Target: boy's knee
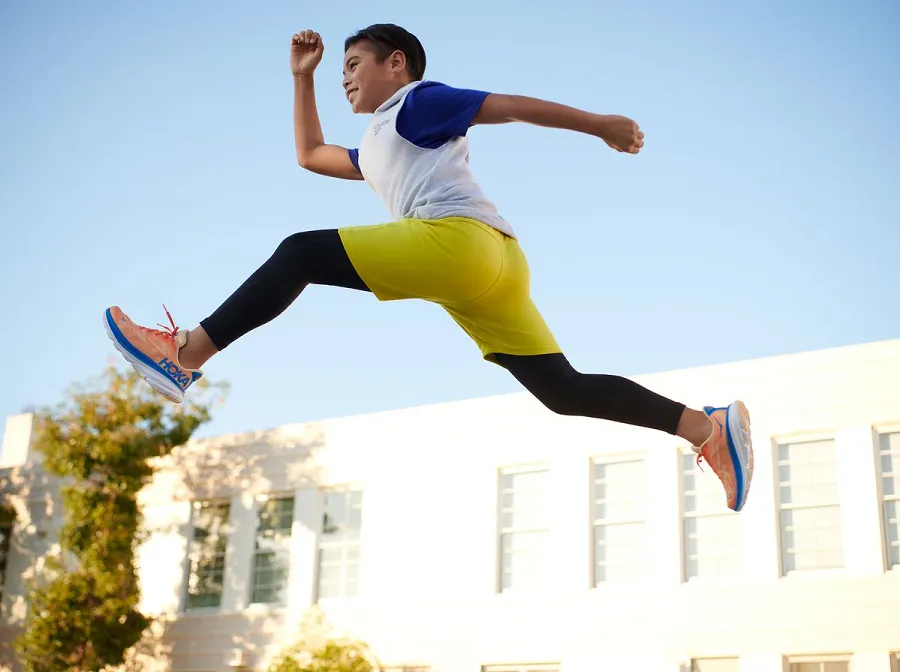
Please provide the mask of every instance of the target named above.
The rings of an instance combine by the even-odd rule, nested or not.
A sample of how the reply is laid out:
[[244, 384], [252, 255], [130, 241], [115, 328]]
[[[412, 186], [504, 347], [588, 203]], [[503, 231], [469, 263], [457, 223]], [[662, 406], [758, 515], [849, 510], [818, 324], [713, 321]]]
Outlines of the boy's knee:
[[575, 414], [569, 401], [563, 393], [553, 392], [554, 393], [544, 394], [538, 397], [545, 407], [553, 413], [566, 416], [574, 415]]
[[310, 232], [299, 232], [290, 235], [283, 239], [277, 248], [275, 253], [284, 253], [288, 252], [292, 253], [310, 247], [311, 241]]
[[551, 411], [557, 414], [569, 416], [579, 414], [577, 401], [579, 396], [577, 381], [579, 374], [574, 372], [561, 372], [551, 378], [542, 380], [533, 392], [540, 402]]

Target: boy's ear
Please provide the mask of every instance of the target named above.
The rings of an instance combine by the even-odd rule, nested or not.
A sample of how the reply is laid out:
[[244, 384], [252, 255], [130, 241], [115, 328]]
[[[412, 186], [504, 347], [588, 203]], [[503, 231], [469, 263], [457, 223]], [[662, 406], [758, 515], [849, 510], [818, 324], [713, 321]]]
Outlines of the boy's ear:
[[390, 64], [392, 68], [400, 71], [405, 70], [406, 66], [406, 57], [403, 51], [399, 50], [394, 50], [389, 58], [390, 60]]

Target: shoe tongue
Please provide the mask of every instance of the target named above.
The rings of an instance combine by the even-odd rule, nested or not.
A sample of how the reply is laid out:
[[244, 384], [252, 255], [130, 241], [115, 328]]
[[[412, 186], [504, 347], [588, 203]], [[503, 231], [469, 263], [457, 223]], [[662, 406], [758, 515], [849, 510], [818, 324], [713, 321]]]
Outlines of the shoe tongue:
[[188, 332], [180, 330], [176, 332], [175, 337], [176, 344], [179, 349], [184, 346], [187, 342], [188, 338]]

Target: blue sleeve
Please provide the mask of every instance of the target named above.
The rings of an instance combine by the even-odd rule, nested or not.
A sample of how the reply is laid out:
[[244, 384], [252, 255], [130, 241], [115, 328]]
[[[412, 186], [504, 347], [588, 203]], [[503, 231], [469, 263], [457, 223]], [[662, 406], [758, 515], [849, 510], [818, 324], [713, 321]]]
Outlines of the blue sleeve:
[[359, 149], [349, 149], [348, 151], [349, 157], [351, 161], [357, 170], [361, 172], [359, 165]]
[[473, 120], [489, 92], [451, 87], [437, 82], [423, 82], [411, 91], [407, 96], [397, 118], [396, 125], [397, 132], [405, 139], [420, 147], [433, 149], [441, 146], [453, 138], [466, 135]]

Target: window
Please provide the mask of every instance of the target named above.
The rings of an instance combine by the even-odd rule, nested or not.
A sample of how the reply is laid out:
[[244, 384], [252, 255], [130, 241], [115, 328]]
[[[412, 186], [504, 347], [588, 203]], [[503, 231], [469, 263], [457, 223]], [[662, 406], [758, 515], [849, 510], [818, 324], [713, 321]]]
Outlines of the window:
[[509, 665], [490, 665], [482, 666], [481, 671], [484, 672], [560, 672], [560, 668], [558, 663], [546, 664], [547, 663], [539, 664]]
[[641, 458], [627, 461], [595, 463], [593, 469], [593, 512], [594, 584], [639, 578], [645, 573], [647, 553], [646, 547], [645, 514], [646, 492], [644, 462]]
[[547, 551], [549, 531], [548, 471], [544, 469], [504, 470], [500, 477], [500, 507], [499, 534], [500, 556], [500, 592], [516, 589], [534, 587], [544, 583], [547, 576]]
[[782, 569], [784, 574], [799, 570], [820, 570], [843, 566], [843, 548], [838, 489], [835, 447], [833, 439], [778, 445], [777, 459]]
[[739, 517], [725, 507], [725, 497], [719, 480], [708, 470], [704, 474], [696, 463], [696, 454], [692, 451], [682, 455], [682, 488], [684, 575], [685, 580], [701, 577], [735, 576], [740, 570], [740, 538]]
[[10, 512], [6, 510], [0, 509], [0, 599], [3, 595], [3, 591], [6, 581], [6, 571], [9, 554], [14, 521], [14, 515]]
[[326, 491], [323, 501], [323, 523], [319, 545], [318, 594], [319, 599], [355, 597], [358, 593], [362, 492], [358, 490]]
[[879, 462], [882, 486], [884, 530], [885, 536], [888, 568], [900, 568], [900, 432], [886, 434], [879, 436]]
[[737, 657], [731, 658], [717, 658], [695, 659], [691, 661], [691, 672], [739, 672], [740, 665]]
[[789, 664], [789, 672], [849, 672], [850, 668], [849, 658], [840, 657], [830, 658], [817, 658], [790, 659]]
[[187, 609], [210, 607], [216, 607], [220, 605], [224, 581], [225, 559], [228, 535], [228, 523], [230, 508], [229, 502], [195, 502], [193, 510], [193, 535], [190, 552], [190, 567], [187, 585]]
[[253, 560], [252, 603], [277, 603], [284, 602], [284, 592], [287, 587], [290, 565], [290, 545], [293, 519], [294, 497], [268, 499], [259, 503], [258, 522]]

